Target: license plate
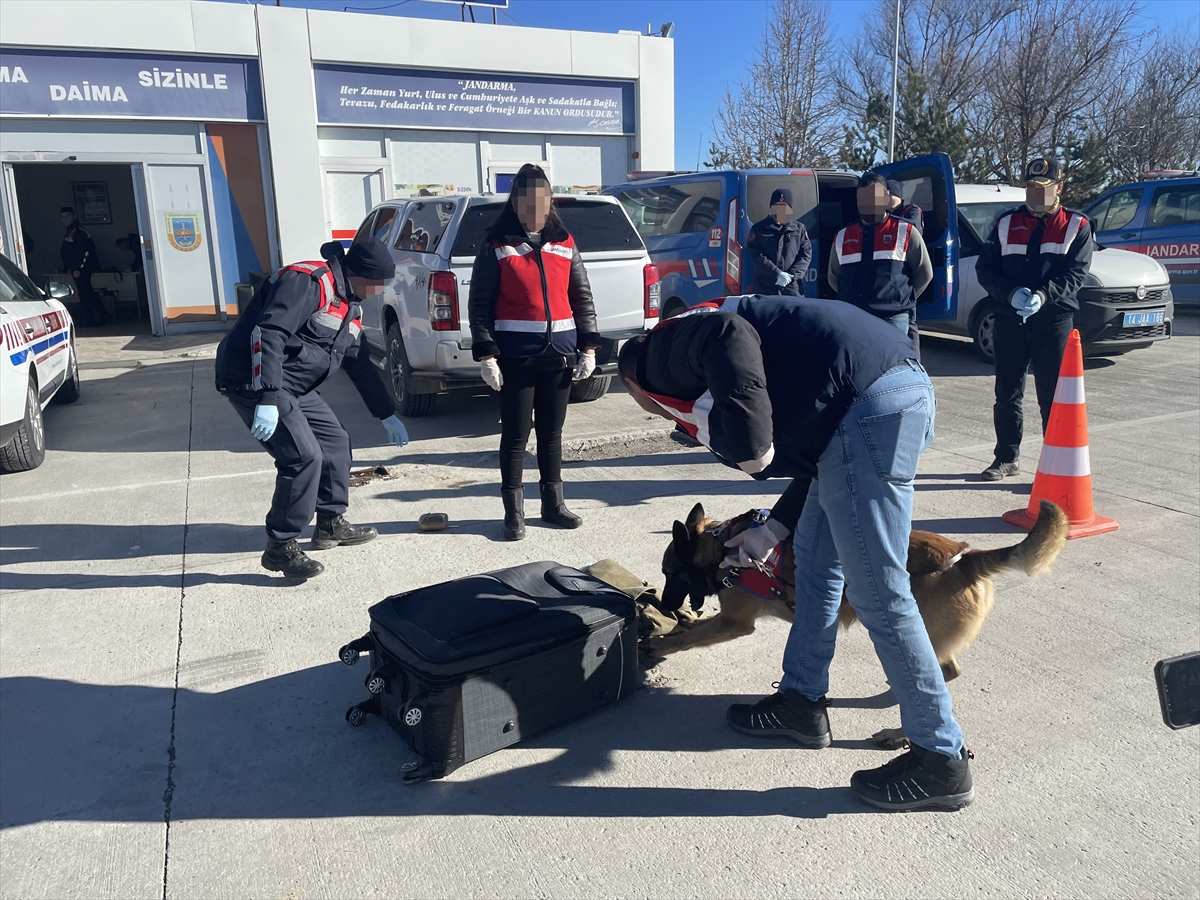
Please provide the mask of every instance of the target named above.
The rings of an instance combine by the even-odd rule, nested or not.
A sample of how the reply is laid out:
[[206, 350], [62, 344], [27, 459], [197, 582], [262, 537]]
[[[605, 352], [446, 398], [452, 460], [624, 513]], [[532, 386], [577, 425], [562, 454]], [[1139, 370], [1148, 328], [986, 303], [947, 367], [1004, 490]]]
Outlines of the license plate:
[[1123, 319], [1123, 327], [1139, 327], [1153, 325], [1164, 324], [1165, 310], [1156, 310], [1154, 311], [1125, 313]]

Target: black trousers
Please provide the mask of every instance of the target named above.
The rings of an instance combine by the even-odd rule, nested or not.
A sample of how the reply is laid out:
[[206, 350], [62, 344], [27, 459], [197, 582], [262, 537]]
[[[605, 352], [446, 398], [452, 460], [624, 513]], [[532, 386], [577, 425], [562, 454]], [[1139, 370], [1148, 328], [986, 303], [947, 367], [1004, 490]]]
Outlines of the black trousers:
[[[270, 439], [261, 443], [274, 460], [277, 474], [272, 504], [266, 518], [266, 530], [269, 537], [279, 540], [298, 538], [317, 512], [339, 515], [348, 507], [351, 448], [349, 437], [332, 411], [318, 393], [313, 392], [297, 398], [280, 393], [279, 418], [277, 427]], [[252, 424], [257, 400], [240, 392], [226, 395], [248, 428]]]
[[1023, 323], [1018, 316], [1002, 311], [995, 316], [994, 346], [995, 350], [995, 389], [994, 422], [997, 439], [994, 458], [1000, 462], [1015, 462], [1019, 459], [1023, 430], [1023, 401], [1027, 371], [1032, 368], [1044, 434], [1047, 427], [1064, 350], [1073, 325], [1073, 310], [1042, 309]]
[[104, 309], [99, 296], [91, 284], [90, 278], [92, 273], [88, 271], [81, 271], [78, 278], [73, 278], [80, 303], [82, 320], [81, 325], [103, 325], [109, 317]]
[[523, 482], [524, 454], [531, 427], [536, 428], [537, 456], [541, 484], [561, 482], [562, 435], [571, 384], [572, 369], [567, 367], [540, 371], [507, 366], [501, 361], [501, 369], [504, 381], [500, 393], [501, 419], [500, 464], [502, 489], [519, 489]]

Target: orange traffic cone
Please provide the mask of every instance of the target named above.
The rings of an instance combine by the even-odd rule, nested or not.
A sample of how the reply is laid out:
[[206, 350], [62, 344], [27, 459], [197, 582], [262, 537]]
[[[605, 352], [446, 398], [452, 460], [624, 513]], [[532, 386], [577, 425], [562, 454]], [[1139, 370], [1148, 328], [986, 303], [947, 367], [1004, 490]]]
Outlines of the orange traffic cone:
[[1068, 540], [1116, 530], [1120, 527], [1115, 520], [1094, 514], [1088, 443], [1081, 340], [1077, 330], [1072, 330], [1064, 353], [1054, 399], [1028, 507], [1005, 513], [1001, 519], [1029, 531], [1036, 522], [1042, 498], [1054, 502], [1066, 512], [1070, 525]]

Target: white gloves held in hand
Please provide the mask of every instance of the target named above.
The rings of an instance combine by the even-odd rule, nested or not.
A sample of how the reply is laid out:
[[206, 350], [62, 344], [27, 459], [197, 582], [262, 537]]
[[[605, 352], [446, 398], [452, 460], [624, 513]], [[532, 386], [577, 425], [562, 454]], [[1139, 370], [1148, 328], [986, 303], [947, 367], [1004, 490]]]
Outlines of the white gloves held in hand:
[[496, 391], [500, 390], [503, 384], [503, 378], [498, 363], [494, 357], [482, 360], [480, 364], [481, 375], [485, 383], [491, 388]]
[[776, 279], [776, 285], [780, 287], [786, 287], [790, 285], [793, 280], [793, 276], [787, 272], [780, 272]]
[[757, 522], [724, 543], [729, 552], [721, 563], [722, 567], [734, 567], [743, 568], [765, 560], [772, 550], [790, 534], [790, 530], [774, 519], [767, 518], [763, 521]]
[[594, 353], [581, 352], [577, 363], [573, 370], [572, 381], [577, 382], [587, 379], [591, 376], [596, 367], [595, 357]]

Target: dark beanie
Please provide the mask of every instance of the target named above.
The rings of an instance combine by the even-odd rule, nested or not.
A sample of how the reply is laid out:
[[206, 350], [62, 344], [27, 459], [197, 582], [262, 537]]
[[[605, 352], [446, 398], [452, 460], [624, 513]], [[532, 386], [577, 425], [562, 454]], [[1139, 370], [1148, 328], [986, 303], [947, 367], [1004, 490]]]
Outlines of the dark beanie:
[[388, 280], [395, 276], [395, 264], [386, 246], [376, 238], [369, 238], [362, 241], [355, 241], [344, 255], [343, 265], [350, 273], [366, 279], [375, 280]]
[[889, 192], [896, 197], [902, 199], [902, 185], [897, 181], [890, 178], [887, 182], [887, 187]]
[[785, 203], [789, 206], [794, 206], [793, 201], [793, 196], [791, 190], [786, 188], [780, 188], [773, 191], [770, 200], [769, 206], [773, 206], [781, 202]]

